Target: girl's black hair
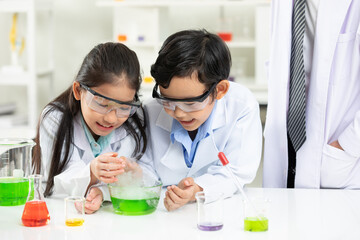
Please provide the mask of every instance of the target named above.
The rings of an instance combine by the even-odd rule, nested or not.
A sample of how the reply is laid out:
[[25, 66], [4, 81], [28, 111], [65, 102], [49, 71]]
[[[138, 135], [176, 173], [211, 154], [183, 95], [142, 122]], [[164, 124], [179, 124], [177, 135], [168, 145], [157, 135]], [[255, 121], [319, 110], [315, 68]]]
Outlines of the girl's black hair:
[[[137, 93], [139, 91], [141, 82], [140, 67], [136, 53], [121, 43], [114, 43], [110, 42], [95, 46], [87, 55], [83, 61], [75, 80], [91, 88], [99, 86], [106, 83], [113, 84], [117, 84], [118, 77], [123, 77], [130, 88], [136, 90], [135, 101], [139, 100]], [[40, 127], [41, 119], [46, 117], [46, 115], [55, 110], [62, 112], [62, 116], [53, 146], [50, 170], [45, 191], [43, 196], [51, 196], [53, 189], [55, 176], [63, 172], [70, 159], [73, 150], [72, 145], [74, 143], [73, 128], [74, 117], [81, 111], [80, 102], [75, 99], [73, 95], [72, 86], [71, 86], [46, 106], [49, 109], [43, 113], [42, 117], [39, 121], [37, 129], [36, 143], [33, 154], [33, 167], [35, 173], [40, 173], [41, 169], [41, 164]], [[126, 120], [123, 125], [127, 131], [135, 140], [136, 146], [132, 155], [139, 159], [144, 153], [147, 145], [147, 139], [145, 133], [145, 125], [146, 119], [141, 119], [137, 113], [136, 113]], [[141, 109], [143, 118], [145, 117], [142, 106]]]
[[161, 48], [155, 63], [151, 67], [151, 74], [159, 85], [165, 88], [169, 86], [171, 80], [174, 76], [179, 77], [190, 77], [193, 73], [197, 73], [197, 77], [201, 83], [205, 84], [208, 89], [211, 85], [225, 79], [228, 79], [231, 66], [231, 56], [228, 47], [220, 37], [214, 34], [210, 33], [203, 29], [204, 30], [186, 30], [175, 33], [167, 38]]

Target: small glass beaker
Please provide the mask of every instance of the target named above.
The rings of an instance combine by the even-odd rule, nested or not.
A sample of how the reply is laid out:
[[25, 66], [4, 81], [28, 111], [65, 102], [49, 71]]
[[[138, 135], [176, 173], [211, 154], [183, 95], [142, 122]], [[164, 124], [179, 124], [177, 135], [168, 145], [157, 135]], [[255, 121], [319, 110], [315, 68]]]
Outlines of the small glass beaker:
[[204, 192], [196, 192], [195, 196], [197, 203], [198, 217], [197, 222], [197, 226], [200, 230], [207, 231], [215, 231], [223, 229], [223, 193], [215, 193], [207, 194]]
[[76, 196], [69, 196], [71, 197], [67, 197], [64, 199], [65, 203], [65, 224], [68, 226], [82, 226], [85, 220], [84, 218], [85, 212], [85, 199], [84, 197]]
[[50, 218], [48, 209], [41, 190], [41, 181], [42, 175], [30, 175], [29, 178], [29, 188], [30, 188], [28, 196], [23, 212], [22, 219], [23, 226], [34, 227], [47, 225], [50, 221]]
[[250, 199], [251, 203], [245, 200], [243, 200], [244, 215], [244, 230], [247, 231], [259, 232], [268, 230], [268, 224], [269, 220], [268, 219], [267, 212], [269, 205], [270, 200], [262, 198], [252, 198], [254, 199]]

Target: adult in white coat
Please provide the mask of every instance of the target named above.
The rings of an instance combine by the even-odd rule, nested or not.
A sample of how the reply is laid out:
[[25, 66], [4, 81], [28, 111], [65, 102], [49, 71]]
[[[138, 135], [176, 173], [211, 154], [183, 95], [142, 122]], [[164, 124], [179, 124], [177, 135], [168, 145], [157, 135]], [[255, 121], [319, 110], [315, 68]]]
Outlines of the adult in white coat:
[[110, 200], [107, 189], [99, 186], [117, 181], [116, 176], [123, 173], [127, 162], [122, 156], [127, 157], [134, 156], [140, 158], [146, 147], [146, 137], [143, 122], [138, 114], [141, 110], [137, 95], [141, 81], [139, 63], [136, 54], [121, 43], [104, 43], [94, 47], [85, 58], [74, 81], [70, 87], [44, 108], [39, 124], [39, 129], [36, 139], [37, 144], [34, 150], [34, 168], [37, 173], [41, 173], [45, 176], [46, 184], [44, 195], [60, 194], [86, 196], [85, 211], [90, 214], [100, 207], [103, 200]]
[[165, 42], [151, 71], [156, 83], [153, 94], [156, 99], [145, 104], [145, 111], [148, 120], [147, 129], [149, 139], [148, 146], [144, 155], [140, 160], [141, 164], [156, 172], [165, 186], [168, 186], [164, 203], [168, 210], [173, 210], [194, 199], [194, 193], [204, 190], [205, 194], [223, 192], [225, 197], [229, 197], [237, 191], [234, 181], [220, 162], [218, 156], [218, 151], [224, 152], [230, 162], [232, 169], [242, 184], [250, 183], [254, 178], [260, 161], [262, 141], [261, 135], [262, 129], [259, 114], [259, 105], [249, 90], [239, 84], [231, 83], [226, 80], [229, 74], [231, 61], [230, 53], [224, 42], [216, 35], [203, 31], [181, 31], [170, 36]]
[[[304, 60], [306, 79], [306, 141], [296, 153], [296, 164], [295, 187], [302, 188], [346, 188], [353, 189], [360, 188], [360, 23], [360, 0], [307, 0], [306, 7], [306, 23], [304, 47]], [[289, 77], [290, 73], [291, 29], [293, 1], [272, 0], [271, 36], [271, 49], [269, 65], [269, 85], [268, 106], [265, 130], [264, 170], [263, 187], [286, 187], [288, 167], [287, 124]]]

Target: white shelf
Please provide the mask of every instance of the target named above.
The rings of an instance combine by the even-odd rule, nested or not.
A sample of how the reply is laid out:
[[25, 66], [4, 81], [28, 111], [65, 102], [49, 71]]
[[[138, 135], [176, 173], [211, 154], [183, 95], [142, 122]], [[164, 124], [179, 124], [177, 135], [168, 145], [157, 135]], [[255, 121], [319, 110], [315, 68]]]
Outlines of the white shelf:
[[[230, 48], [255, 48], [256, 46], [256, 42], [253, 40], [239, 40], [237, 41], [232, 41], [226, 42], [227, 46]], [[159, 43], [151, 42], [140, 42], [122, 41], [118, 41], [126, 45], [131, 48], [132, 47], [136, 47], [153, 48], [157, 48], [161, 46], [162, 46], [163, 42], [157, 42]]]
[[32, 0], [34, 1], [26, 0], [0, 0], [0, 12], [26, 12], [33, 9], [37, 11], [46, 10], [51, 10], [53, 5], [52, 1], [46, 0]]
[[4, 128], [0, 127], [0, 138], [25, 138], [34, 139], [36, 135], [36, 128], [32, 128], [26, 125], [18, 125], [20, 126], [16, 126], [8, 128]]
[[138, 41], [140, 42], [123, 41], [118, 41], [120, 42], [131, 48], [133, 47], [137, 47], [152, 48], [156, 48], [162, 43], [146, 42], [142, 42]]
[[43, 77], [48, 76], [52, 74], [53, 74], [54, 70], [54, 68], [53, 67], [50, 67], [46, 68], [38, 69], [36, 73], [38, 77]]
[[[53, 13], [52, 15], [53, 4], [53, 0], [0, 0], [0, 13], [19, 13], [19, 15], [25, 16], [24, 31], [26, 42], [25, 50], [26, 52], [26, 60], [24, 63], [25, 68], [18, 70], [16, 67], [0, 65], [0, 86], [7, 86], [11, 87], [16, 86], [26, 86], [26, 100], [16, 104], [26, 105], [26, 111], [24, 113], [27, 118], [27, 125], [19, 128], [16, 126], [10, 128], [9, 132], [16, 131], [21, 135], [21, 133], [26, 134], [27, 130], [23, 130], [36, 128], [38, 117], [38, 107], [37, 80], [41, 77], [48, 76], [48, 79], [52, 81], [53, 66], [52, 57], [53, 57], [52, 34]], [[47, 31], [49, 32], [49, 45], [47, 51], [48, 66], [42, 69], [36, 69], [38, 62], [36, 47], [37, 19], [38, 13], [44, 14], [42, 11], [45, 11], [49, 18]], [[3, 135], [6, 132], [0, 126], [0, 130]], [[52, 86], [52, 82], [50, 84], [50, 89]], [[8, 35], [8, 33], [1, 33], [4, 34]]]
[[23, 73], [19, 73], [9, 74], [0, 73], [0, 85], [17, 86], [25, 86], [31, 83], [27, 80], [30, 78], [31, 78], [31, 74], [28, 72], [24, 71]]
[[103, 1], [99, 1], [95, 4], [98, 6], [105, 7], [127, 6], [128, 7], [157, 7], [180, 6], [204, 6], [206, 3], [206, 6], [234, 6], [249, 5], [268, 4], [271, 0], [206, 0], [208, 1], [202, 0], [146, 0], [125, 0], [121, 1], [111, 0], [105, 0]]
[[[14, 73], [6, 73], [0, 72], [0, 85], [17, 86], [26, 86], [32, 83], [27, 79], [30, 79], [32, 75], [31, 73], [27, 71], [22, 71], [24, 72]], [[36, 74], [37, 77], [44, 77], [52, 74], [53, 72], [53, 68], [45, 68], [37, 71]]]
[[253, 40], [240, 40], [236, 41], [232, 41], [226, 42], [229, 48], [255, 48], [256, 46], [256, 42]]
[[[270, 3], [270, 0], [124, 0], [120, 1], [114, 0], [97, 0], [96, 5], [102, 7], [110, 7], [113, 11], [113, 34], [112, 39], [117, 40], [118, 34], [122, 34], [128, 37], [127, 41], [122, 42], [136, 51], [145, 76], [149, 74], [150, 67], [154, 62], [165, 38], [176, 31], [184, 29], [199, 29], [204, 28], [212, 32], [216, 33], [216, 29], [224, 28], [224, 32], [230, 31], [233, 35], [232, 41], [225, 42], [231, 52], [233, 62], [231, 76], [238, 82], [249, 88], [255, 95], [260, 104], [266, 104], [267, 100], [267, 90], [265, 62], [268, 57], [268, 47]], [[151, 89], [142, 86], [140, 91], [145, 99], [151, 95]], [[222, 21], [225, 15], [230, 23], [227, 27]], [[139, 42], [136, 41], [139, 36], [145, 36], [145, 42]], [[240, 75], [244, 75], [247, 77], [237, 78]]]

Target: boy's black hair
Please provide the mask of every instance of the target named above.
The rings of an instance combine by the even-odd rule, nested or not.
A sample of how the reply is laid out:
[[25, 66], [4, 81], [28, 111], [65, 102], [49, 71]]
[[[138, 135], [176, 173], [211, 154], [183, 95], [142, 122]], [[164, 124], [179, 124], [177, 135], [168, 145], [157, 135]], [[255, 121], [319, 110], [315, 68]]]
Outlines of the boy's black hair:
[[[94, 47], [85, 57], [75, 80], [91, 88], [99, 86], [103, 84], [125, 84], [130, 88], [136, 90], [135, 101], [139, 101], [137, 93], [140, 88], [141, 81], [140, 68], [139, 62], [136, 53], [121, 43], [117, 43], [107, 42], [109, 43], [100, 44]], [[62, 112], [62, 117], [59, 121], [59, 128], [57, 129], [56, 136], [53, 146], [51, 159], [46, 159], [46, 161], [51, 160], [50, 170], [48, 174], [47, 185], [43, 196], [51, 196], [54, 183], [54, 177], [64, 171], [66, 166], [70, 160], [73, 149], [74, 138], [73, 133], [73, 124], [74, 118], [81, 110], [80, 101], [77, 101], [73, 95], [72, 86], [70, 87], [47, 105], [47, 111], [43, 113], [42, 119], [55, 110]], [[143, 154], [146, 148], [147, 140], [145, 133], [145, 125], [146, 119], [141, 120], [137, 112], [125, 121], [122, 125], [134, 139], [136, 144], [133, 155], [139, 159]], [[33, 162], [34, 172], [40, 173], [41, 169], [41, 151], [39, 130], [41, 121], [41, 118], [38, 124], [37, 135], [35, 140], [36, 144], [33, 154]], [[125, 79], [124, 82], [116, 82], [120, 79]], [[144, 111], [143, 116], [145, 117]]]
[[226, 79], [228, 79], [231, 66], [231, 57], [229, 49], [223, 40], [217, 35], [210, 33], [203, 29], [204, 30], [186, 30], [175, 33], [167, 38], [161, 48], [155, 63], [151, 67], [151, 74], [159, 85], [165, 88], [169, 86], [171, 80], [174, 76], [181, 77], [189, 77], [195, 73], [201, 83], [205, 84], [208, 89], [214, 83]]

